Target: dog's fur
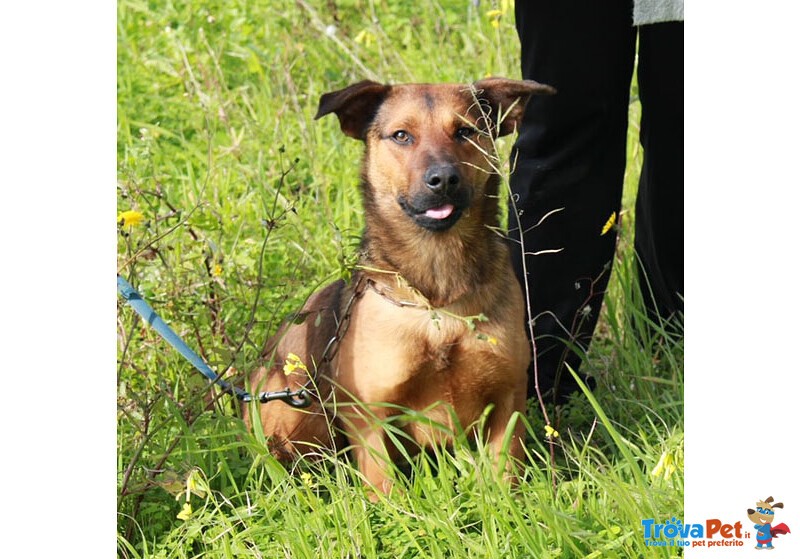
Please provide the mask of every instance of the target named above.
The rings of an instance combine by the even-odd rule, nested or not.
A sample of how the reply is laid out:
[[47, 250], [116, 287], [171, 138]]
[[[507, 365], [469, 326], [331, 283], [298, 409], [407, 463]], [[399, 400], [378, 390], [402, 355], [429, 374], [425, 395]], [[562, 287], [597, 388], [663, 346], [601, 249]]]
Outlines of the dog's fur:
[[[406, 408], [423, 412], [432, 421], [454, 428], [475, 428], [488, 405], [493, 405], [484, 433], [491, 450], [497, 454], [514, 412], [525, 412], [527, 371], [531, 356], [524, 328], [524, 304], [504, 240], [492, 229], [498, 226], [498, 175], [490, 169], [486, 154], [493, 154], [493, 138], [514, 131], [530, 95], [554, 93], [553, 88], [532, 81], [487, 78], [470, 86], [417, 84], [392, 86], [366, 81], [321, 96], [317, 118], [335, 112], [345, 135], [365, 141], [361, 187], [366, 219], [359, 265], [350, 284], [338, 281], [313, 294], [295, 320], [288, 321], [265, 347], [273, 366], [256, 370], [250, 380], [252, 390], [299, 389], [309, 376], [298, 367], [287, 375], [283, 365], [292, 352], [314, 373], [333, 337], [341, 337], [327, 352], [333, 359], [315, 372], [320, 400], [308, 410], [296, 410], [278, 402], [259, 406], [260, 422], [276, 456], [289, 458], [322, 446], [335, 448], [340, 431], [352, 447], [359, 468], [371, 485], [385, 493], [392, 486], [381, 458], [398, 456], [380, 423]], [[426, 422], [406, 422], [401, 428], [421, 447], [442, 441], [444, 431]], [[510, 455], [521, 460], [523, 428], [518, 420], [510, 444]], [[321, 403], [336, 400], [335, 411]]]

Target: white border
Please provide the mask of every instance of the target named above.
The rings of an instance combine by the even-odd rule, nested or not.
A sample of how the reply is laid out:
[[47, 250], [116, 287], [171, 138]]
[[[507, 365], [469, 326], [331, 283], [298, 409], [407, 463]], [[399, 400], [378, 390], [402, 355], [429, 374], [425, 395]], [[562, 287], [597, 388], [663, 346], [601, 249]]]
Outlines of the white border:
[[0, 410], [3, 432], [3, 457], [0, 468], [6, 512], [0, 556], [13, 557], [59, 554], [74, 550], [85, 557], [106, 557], [116, 555], [115, 329], [116, 299], [114, 280], [116, 241], [115, 225], [116, 143], [116, 2], [13, 2], [4, 6], [0, 49], [2, 125], [0, 129], [0, 237], [3, 249], [0, 288], [2, 315], [2, 368], [5, 400]]
[[[776, 523], [786, 522], [796, 533], [776, 539], [770, 557], [798, 557], [800, 549], [800, 485], [796, 444], [800, 413], [797, 385], [800, 306], [797, 265], [800, 250], [800, 209], [798, 205], [800, 144], [797, 138], [800, 121], [797, 80], [800, 63], [800, 45], [794, 15], [776, 2], [758, 4], [695, 2], [686, 13], [686, 187], [686, 357], [685, 361], [686, 451], [685, 523], [697, 523], [713, 517], [732, 523], [741, 521], [744, 529], [753, 531], [745, 510], [771, 495], [786, 506], [776, 514]], [[694, 549], [686, 553], [686, 558], [759, 556], [752, 538], [746, 548]]]

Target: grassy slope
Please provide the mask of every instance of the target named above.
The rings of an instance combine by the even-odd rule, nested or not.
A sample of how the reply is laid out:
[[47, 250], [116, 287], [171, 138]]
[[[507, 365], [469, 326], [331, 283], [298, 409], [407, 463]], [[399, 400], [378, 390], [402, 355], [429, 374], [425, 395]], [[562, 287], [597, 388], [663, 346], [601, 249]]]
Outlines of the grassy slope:
[[[147, 224], [121, 230], [118, 269], [139, 288], [170, 324], [217, 369], [249, 369], [278, 320], [322, 283], [347, 274], [361, 226], [355, 163], [361, 146], [339, 134], [335, 119], [311, 120], [320, 94], [366, 77], [389, 81], [469, 81], [488, 75], [518, 76], [518, 48], [510, 2], [493, 7], [507, 11], [499, 17], [485, 14], [494, 6], [463, 1], [443, 2], [166, 2], [158, 4], [122, 0], [118, 6], [118, 189], [120, 210], [135, 209], [145, 214]], [[463, 445], [439, 460], [418, 459], [400, 482], [405, 490], [388, 501], [370, 504], [352, 467], [342, 461], [296, 467], [305, 475], [292, 475], [266, 455], [259, 437], [245, 433], [226, 396], [209, 407], [205, 382], [124, 307], [119, 316], [118, 523], [122, 556], [407, 557], [669, 557], [669, 551], [644, 547], [639, 526], [641, 518], [679, 515], [682, 509], [682, 346], [643, 352], [630, 340], [628, 316], [641, 306], [631, 299], [631, 210], [623, 215], [619, 256], [598, 336], [588, 368], [599, 378], [594, 404], [584, 395], [552, 416], [561, 435], [550, 449], [536, 405], [529, 415], [530, 461], [521, 490], [512, 495], [494, 479], [480, 452], [471, 452]], [[632, 188], [638, 172], [635, 130], [632, 126], [625, 206], [632, 209]], [[188, 497], [193, 511], [186, 521], [176, 517]]]

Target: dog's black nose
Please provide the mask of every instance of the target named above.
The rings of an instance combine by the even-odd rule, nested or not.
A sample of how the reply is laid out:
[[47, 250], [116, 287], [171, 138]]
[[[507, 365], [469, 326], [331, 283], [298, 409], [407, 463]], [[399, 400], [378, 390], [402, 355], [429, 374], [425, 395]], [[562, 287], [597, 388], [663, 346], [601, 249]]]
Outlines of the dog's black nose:
[[441, 165], [434, 165], [428, 168], [424, 176], [425, 183], [432, 192], [442, 193], [458, 186], [460, 180], [460, 176], [456, 167], [451, 164], [445, 164]]

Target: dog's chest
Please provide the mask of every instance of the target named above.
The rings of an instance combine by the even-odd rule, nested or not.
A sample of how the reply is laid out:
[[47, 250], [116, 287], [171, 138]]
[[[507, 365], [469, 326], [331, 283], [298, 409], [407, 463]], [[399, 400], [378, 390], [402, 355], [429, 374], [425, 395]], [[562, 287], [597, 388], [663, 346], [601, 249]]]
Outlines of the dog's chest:
[[338, 354], [336, 380], [362, 402], [391, 402], [411, 407], [422, 407], [432, 402], [458, 400], [462, 392], [476, 393], [476, 386], [486, 382], [482, 375], [475, 375], [479, 363], [492, 369], [492, 361], [500, 361], [488, 336], [481, 337], [470, 318], [445, 310], [432, 310], [422, 307], [399, 305], [374, 292], [367, 292], [353, 310], [348, 329], [343, 337]]

